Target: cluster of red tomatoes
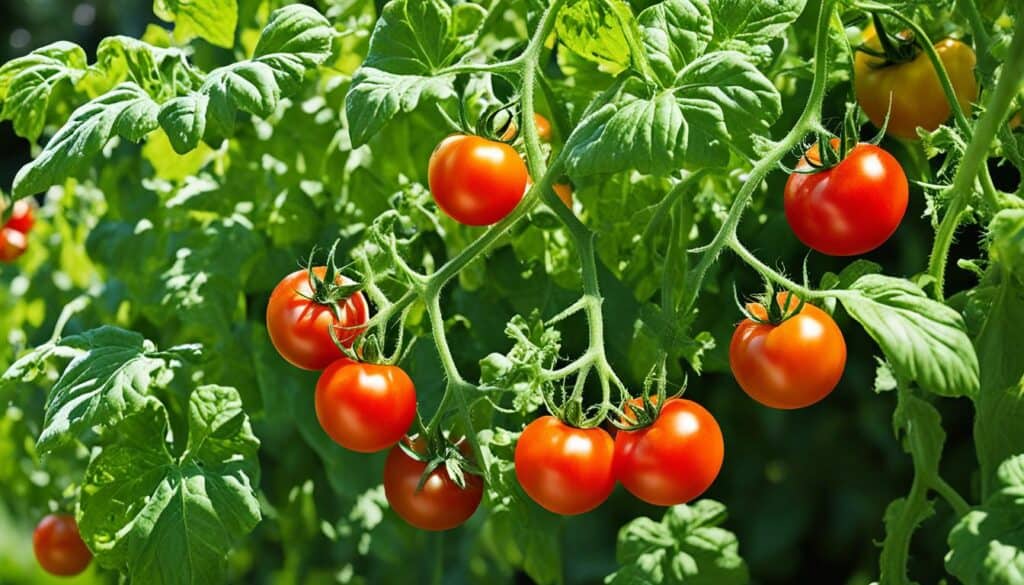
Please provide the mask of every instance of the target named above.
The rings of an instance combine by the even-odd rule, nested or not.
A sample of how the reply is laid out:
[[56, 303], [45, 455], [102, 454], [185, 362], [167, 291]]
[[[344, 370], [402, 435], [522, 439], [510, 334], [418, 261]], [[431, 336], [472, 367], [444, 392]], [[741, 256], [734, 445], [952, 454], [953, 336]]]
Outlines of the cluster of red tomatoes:
[[[547, 510], [562, 515], [576, 515], [595, 509], [611, 495], [617, 481], [636, 497], [654, 505], [667, 506], [690, 502], [711, 486], [720, 471], [724, 457], [724, 442], [720, 428], [713, 416], [695, 401], [672, 397], [659, 409], [653, 404], [654, 420], [642, 428], [618, 431], [614, 439], [602, 428], [583, 429], [570, 426], [553, 416], [544, 416], [532, 422], [523, 430], [515, 449], [515, 470], [519, 483], [532, 499]], [[632, 423], [635, 411], [644, 409], [641, 399], [634, 399], [624, 408]]]
[[[15, 201], [10, 218], [0, 228], [0, 262], [12, 262], [21, 256], [28, 248], [28, 234], [35, 222], [33, 205], [27, 198]], [[0, 212], [4, 211], [5, 206], [0, 199]]]
[[[838, 150], [838, 163], [825, 169], [820, 145], [814, 145], [806, 152], [787, 181], [784, 192], [785, 217], [797, 237], [807, 246], [826, 255], [844, 256], [864, 254], [882, 245], [899, 227], [908, 205], [908, 182], [902, 167], [892, 155], [874, 144], [861, 143], [842, 153], [839, 139], [831, 139], [830, 147]], [[829, 394], [839, 382], [845, 366], [846, 350], [843, 334], [829, 315], [813, 305], [805, 305], [782, 293], [774, 301], [780, 309], [774, 319], [761, 304], [747, 305], [749, 317], [737, 326], [730, 347], [730, 365], [736, 380], [746, 393], [766, 406], [782, 409], [801, 408], [816, 403]], [[887, 39], [885, 52], [874, 25], [865, 31], [863, 48], [856, 53], [854, 87], [858, 103], [875, 126], [884, 127], [889, 135], [906, 140], [916, 140], [918, 128], [934, 132], [952, 113], [932, 63], [906, 33]], [[960, 107], [968, 113], [979, 92], [974, 74], [975, 54], [967, 44], [946, 38], [933, 46], [946, 70]]]
[[472, 515], [482, 499], [483, 483], [481, 477], [468, 475], [463, 489], [456, 484], [442, 465], [423, 478], [428, 462], [414, 457], [398, 443], [404, 440], [406, 449], [427, 457], [425, 441], [407, 436], [416, 418], [416, 393], [414, 383], [402, 368], [396, 365], [367, 363], [350, 359], [339, 346], [350, 348], [365, 329], [369, 314], [367, 301], [360, 291], [339, 296], [338, 287], [352, 286], [353, 282], [338, 273], [333, 283], [325, 282], [329, 270], [322, 266], [309, 270], [299, 270], [285, 277], [272, 292], [267, 311], [267, 325], [271, 341], [282, 357], [298, 368], [322, 372], [316, 386], [315, 405], [317, 417], [325, 433], [340, 446], [355, 452], [370, 453], [390, 449], [383, 474], [387, 500], [396, 513], [411, 525], [426, 530], [446, 530], [460, 525]]

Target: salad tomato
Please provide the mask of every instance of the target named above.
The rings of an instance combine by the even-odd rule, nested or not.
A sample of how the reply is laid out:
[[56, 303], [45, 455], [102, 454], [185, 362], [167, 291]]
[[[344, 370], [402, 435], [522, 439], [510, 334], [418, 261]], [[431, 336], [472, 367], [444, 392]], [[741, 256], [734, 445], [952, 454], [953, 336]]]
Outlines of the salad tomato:
[[335, 442], [349, 450], [368, 453], [380, 451], [393, 446], [405, 436], [414, 421], [416, 413], [416, 394], [413, 382], [399, 366], [354, 362], [346, 357], [333, 362], [321, 375], [316, 386], [315, 410], [322, 428]]
[[512, 212], [524, 195], [528, 178], [526, 166], [519, 154], [510, 145], [477, 136], [452, 135], [442, 141], [430, 157], [428, 178], [431, 192], [436, 203], [446, 214], [462, 224], [473, 226], [484, 226], [496, 223]]
[[[384, 484], [386, 497], [392, 509], [404, 520], [411, 525], [422, 530], [435, 531], [449, 530], [461, 525], [470, 518], [479, 506], [483, 495], [483, 480], [479, 475], [464, 473], [465, 487], [461, 488], [451, 479], [445, 466], [438, 466], [423, 480], [427, 464], [410, 456], [400, 445], [395, 445], [389, 453], [384, 468]], [[419, 454], [425, 451], [424, 441], [404, 439], [409, 447]]]

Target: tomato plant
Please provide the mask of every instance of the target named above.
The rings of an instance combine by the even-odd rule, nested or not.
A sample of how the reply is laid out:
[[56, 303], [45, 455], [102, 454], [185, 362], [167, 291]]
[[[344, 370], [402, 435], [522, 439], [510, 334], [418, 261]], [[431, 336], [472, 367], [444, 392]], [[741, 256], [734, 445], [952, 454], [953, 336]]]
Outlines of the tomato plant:
[[1023, 566], [1024, 360], [1019, 359], [1024, 311], [1024, 134], [1017, 123], [1024, 103], [1024, 20], [1017, 2], [874, 0], [208, 0], [136, 2], [51, 0], [3, 3], [0, 22], [0, 140], [4, 140], [0, 208], [0, 368], [0, 583], [37, 584], [47, 579], [28, 542], [39, 518], [72, 509], [82, 542], [95, 558], [82, 583], [408, 583], [409, 576], [444, 583], [591, 584], [1018, 583]]

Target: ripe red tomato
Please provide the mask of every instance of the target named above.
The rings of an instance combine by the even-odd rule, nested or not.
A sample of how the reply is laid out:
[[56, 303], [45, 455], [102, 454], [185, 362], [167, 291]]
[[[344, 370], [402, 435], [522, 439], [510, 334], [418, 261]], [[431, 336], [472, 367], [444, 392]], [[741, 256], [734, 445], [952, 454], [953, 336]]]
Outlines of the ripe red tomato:
[[[539, 139], [545, 142], [550, 141], [552, 133], [552, 128], [548, 119], [541, 114], [535, 112], [533, 116]], [[513, 138], [517, 130], [515, 122], [511, 122], [502, 137], [503, 140], [509, 140]]]
[[[875, 125], [881, 127], [888, 112], [887, 134], [909, 140], [916, 140], [918, 126], [932, 132], [950, 117], [951, 110], [934, 67], [926, 54], [920, 50], [910, 61], [899, 63], [888, 63], [883, 59], [857, 50], [854, 59], [854, 88], [858, 103]], [[936, 43], [934, 47], [949, 77], [959, 104], [966, 115], [970, 118], [972, 103], [978, 99], [978, 84], [974, 74], [976, 55], [971, 47], [958, 40], [947, 38]], [[882, 50], [875, 28], [871, 26], [863, 32], [865, 45], [877, 51]]]
[[563, 183], [557, 183], [553, 185], [553, 189], [565, 205], [571, 209], [573, 201], [573, 189], [569, 184]]
[[26, 234], [20, 231], [8, 227], [0, 228], [0, 262], [12, 262], [21, 256], [27, 249], [28, 243]]
[[[267, 325], [270, 338], [274, 346], [283, 358], [297, 367], [308, 370], [321, 370], [345, 355], [335, 344], [330, 335], [330, 327], [334, 327], [335, 334], [345, 347], [350, 347], [363, 331], [368, 318], [367, 302], [362, 294], [358, 292], [350, 296], [340, 309], [341, 321], [336, 320], [330, 306], [311, 300], [314, 294], [307, 271], [303, 269], [292, 273], [284, 278], [272, 292], [267, 310]], [[326, 273], [326, 267], [314, 267], [315, 276], [322, 279]], [[351, 280], [339, 275], [336, 280], [340, 284], [354, 284]]]
[[503, 219], [518, 205], [524, 194], [528, 177], [526, 166], [519, 154], [509, 145], [477, 136], [453, 135], [444, 139], [431, 155], [429, 163], [429, 184], [435, 202], [445, 213], [462, 224], [474, 226], [491, 225]]
[[33, 204], [27, 199], [20, 199], [14, 203], [12, 214], [4, 226], [18, 231], [24, 234], [28, 234], [35, 222]]
[[[846, 359], [846, 348], [843, 334], [830, 316], [816, 306], [805, 304], [799, 313], [778, 325], [756, 322], [747, 318], [738, 325], [733, 335], [729, 351], [731, 369], [741, 388], [756, 401], [773, 408], [784, 409], [802, 408], [818, 402], [834, 390], [842, 375]], [[752, 303], [747, 306], [749, 312], [760, 319], [767, 318], [763, 305]], [[797, 299], [793, 297], [790, 312], [797, 306]], [[778, 298], [783, 306], [785, 293], [779, 293]]]
[[564, 515], [576, 515], [592, 510], [605, 501], [613, 490], [615, 483], [612, 467], [614, 451], [614, 442], [605, 430], [599, 428], [581, 429], [567, 425], [554, 416], [545, 416], [532, 421], [522, 432], [515, 450], [515, 469], [517, 478], [526, 493], [541, 506], [554, 513]]
[[[631, 494], [648, 503], [661, 506], [669, 506], [690, 502], [708, 489], [716, 479], [724, 460], [724, 442], [720, 428], [714, 417], [704, 408], [695, 402], [683, 399], [670, 399], [665, 404], [655, 422], [650, 426], [634, 431], [619, 431], [616, 437], [614, 462], [615, 476]], [[639, 405], [639, 399], [634, 399], [629, 405]]]
[[55, 515], [51, 514], [43, 518], [34, 530], [33, 537], [33, 545], [34, 553], [39, 564], [45, 571], [57, 576], [71, 576], [79, 574], [87, 568], [92, 559], [92, 554], [85, 544], [81, 537], [74, 517], [69, 515]]
[[[409, 456], [400, 446], [396, 445], [390, 451], [385, 464], [384, 483], [386, 497], [392, 509], [404, 520], [411, 525], [422, 530], [435, 531], [449, 530], [461, 525], [471, 517], [480, 504], [483, 493], [483, 479], [478, 475], [465, 474], [465, 489], [459, 487], [451, 478], [443, 465], [433, 470], [423, 484], [422, 489], [417, 489], [427, 464]], [[416, 451], [422, 453], [425, 448], [421, 440], [406, 441]]]
[[330, 365], [321, 375], [316, 386], [315, 407], [318, 419], [325, 432], [339, 445], [353, 451], [368, 453], [380, 451], [393, 446], [405, 436], [414, 421], [416, 413], [416, 394], [413, 382], [399, 366], [359, 363], [343, 358]]
[[[798, 238], [806, 245], [825, 254], [839, 256], [863, 254], [880, 246], [896, 231], [906, 211], [909, 191], [907, 179], [898, 161], [883, 149], [870, 144], [858, 144], [834, 167], [814, 173], [795, 172], [790, 175], [784, 190], [784, 204], [787, 221]], [[812, 147], [797, 165], [796, 171], [806, 171], [812, 167], [808, 160], [818, 162], [818, 148]]]

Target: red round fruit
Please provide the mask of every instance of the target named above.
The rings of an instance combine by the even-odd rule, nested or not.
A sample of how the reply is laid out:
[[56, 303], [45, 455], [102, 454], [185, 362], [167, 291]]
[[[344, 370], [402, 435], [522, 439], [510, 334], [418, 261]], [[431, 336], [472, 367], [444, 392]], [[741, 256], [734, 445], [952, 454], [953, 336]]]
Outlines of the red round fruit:
[[[882, 148], [869, 144], [858, 144], [834, 167], [814, 173], [795, 172], [790, 175], [784, 190], [784, 204], [787, 221], [798, 238], [806, 245], [824, 254], [846, 256], [866, 253], [883, 244], [897, 229], [906, 211], [908, 200], [908, 181], [898, 161]], [[809, 171], [813, 166], [807, 161], [819, 162], [817, 146], [810, 149], [797, 165], [796, 171]]]
[[24, 234], [28, 233], [34, 225], [35, 221], [33, 206], [29, 199], [20, 199], [14, 203], [12, 214], [4, 226], [18, 231]]
[[69, 515], [55, 515], [51, 514], [43, 518], [33, 532], [33, 545], [34, 553], [39, 564], [48, 573], [59, 576], [72, 576], [82, 573], [92, 561], [92, 554], [85, 544], [81, 537], [74, 517]]
[[[805, 304], [799, 313], [777, 325], [745, 319], [736, 328], [729, 349], [730, 365], [737, 382], [750, 397], [767, 406], [779, 409], [793, 409], [806, 407], [821, 400], [833, 391], [843, 374], [846, 358], [846, 347], [842, 332], [827, 313], [813, 305]], [[766, 319], [767, 315], [764, 306], [752, 302], [747, 307], [748, 311], [759, 319]], [[780, 306], [785, 306], [785, 293], [779, 293], [777, 298]], [[794, 296], [791, 301], [791, 314], [798, 304]]]
[[615, 481], [612, 468], [615, 444], [606, 431], [599, 428], [581, 429], [567, 425], [554, 416], [544, 416], [528, 424], [520, 436], [515, 451], [515, 469], [517, 478], [526, 493], [541, 506], [552, 512], [563, 515], [580, 514], [594, 509], [606, 500], [614, 489]]
[[416, 413], [416, 394], [413, 382], [399, 366], [359, 363], [343, 358], [330, 365], [321, 375], [316, 387], [315, 406], [317, 417], [324, 431], [339, 445], [353, 451], [368, 453], [380, 451], [393, 446], [405, 436], [414, 421]]
[[429, 181], [431, 192], [436, 203], [445, 213], [462, 224], [474, 226], [492, 225], [505, 217], [518, 205], [524, 194], [528, 178], [526, 166], [519, 154], [509, 144], [488, 140], [479, 136], [453, 135], [444, 139], [431, 155], [429, 163]]
[[0, 262], [12, 262], [21, 256], [27, 249], [28, 243], [26, 234], [22, 232], [8, 227], [0, 228]]
[[[711, 414], [698, 403], [684, 399], [671, 399], [666, 402], [659, 415], [651, 426], [632, 431], [619, 431], [616, 437], [614, 462], [615, 476], [631, 494], [648, 503], [661, 506], [669, 506], [690, 502], [708, 489], [716, 479], [724, 460], [724, 441], [719, 425]], [[634, 399], [627, 408], [639, 404], [639, 399]]]
[[[483, 480], [480, 476], [464, 473], [466, 488], [460, 488], [450, 477], [444, 465], [435, 468], [419, 488], [419, 484], [427, 464], [411, 457], [397, 444], [390, 451], [385, 464], [384, 483], [386, 497], [392, 509], [404, 520], [411, 525], [422, 530], [435, 531], [449, 530], [461, 525], [471, 517], [480, 504], [483, 494]], [[405, 440], [416, 452], [423, 453], [425, 448], [421, 440]]]
[[[282, 357], [297, 367], [308, 370], [322, 370], [345, 355], [331, 339], [330, 328], [334, 328], [335, 334], [345, 347], [350, 347], [363, 331], [368, 318], [367, 302], [360, 291], [352, 295], [340, 306], [341, 321], [335, 319], [331, 306], [311, 300], [314, 293], [307, 270], [303, 269], [292, 273], [284, 278], [272, 292], [267, 310], [267, 325], [270, 338], [274, 346]], [[326, 273], [326, 267], [314, 267], [315, 276], [322, 279]], [[350, 280], [338, 274], [337, 284], [355, 284]]]

